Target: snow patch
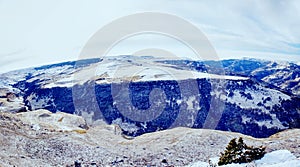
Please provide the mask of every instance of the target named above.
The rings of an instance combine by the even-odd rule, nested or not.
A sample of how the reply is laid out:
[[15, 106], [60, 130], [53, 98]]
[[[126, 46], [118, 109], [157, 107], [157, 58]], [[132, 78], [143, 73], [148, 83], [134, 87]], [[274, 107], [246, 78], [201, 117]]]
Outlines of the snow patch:
[[139, 130], [139, 126], [138, 128], [135, 124], [132, 124], [124, 122], [119, 118], [118, 118], [114, 120], [113, 119], [112, 124], [114, 124], [119, 125], [121, 129], [130, 133], [134, 133], [138, 131]]
[[[271, 89], [267, 88], [263, 88], [263, 87], [258, 85], [257, 90], [253, 91], [253, 89], [248, 89], [247, 87], [243, 93], [243, 94], [247, 94], [251, 95], [252, 99], [248, 99], [247, 97], [243, 96], [239, 89], [234, 91], [233, 92], [233, 96], [228, 98], [228, 102], [237, 104], [242, 108], [246, 109], [250, 109], [257, 108], [262, 110], [265, 111], [272, 109], [273, 105], [280, 104], [281, 100], [289, 100], [292, 98], [291, 97], [276, 90]], [[270, 99], [266, 99], [266, 97], [270, 97]]]
[[193, 110], [194, 108], [194, 101], [196, 100], [195, 96], [192, 96], [188, 98], [186, 102], [188, 106], [187, 109], [189, 110]]
[[54, 98], [47, 96], [46, 96], [42, 98], [40, 98], [34, 94], [31, 94], [27, 99], [29, 102], [32, 110], [34, 110], [44, 108], [48, 106], [51, 106], [53, 104], [54, 106], [53, 99]]
[[[262, 159], [254, 161], [250, 163], [234, 164], [222, 165], [222, 167], [248, 167], [252, 166], [259, 167], [300, 167], [300, 160], [295, 157], [290, 151], [286, 150], [278, 150], [265, 154], [265, 155]], [[218, 157], [215, 158], [211, 158], [210, 161], [210, 163], [206, 162], [198, 161], [186, 166], [187, 167], [209, 167], [211, 163], [216, 165], [218, 161]]]

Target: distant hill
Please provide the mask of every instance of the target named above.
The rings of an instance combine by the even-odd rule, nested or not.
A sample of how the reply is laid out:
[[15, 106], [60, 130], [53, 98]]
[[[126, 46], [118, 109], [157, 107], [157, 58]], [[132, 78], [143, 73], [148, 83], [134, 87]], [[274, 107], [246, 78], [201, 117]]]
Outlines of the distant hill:
[[[119, 124], [126, 135], [134, 136], [180, 126], [186, 127], [216, 129], [226, 131], [238, 132], [256, 137], [267, 137], [280, 131], [287, 129], [300, 127], [299, 66], [295, 64], [265, 61], [250, 59], [213, 61], [172, 60], [147, 56], [136, 56], [125, 55], [113, 57], [106, 57], [102, 59], [90, 59], [49, 65], [10, 72], [0, 75], [0, 87], [2, 91], [1, 97], [4, 102], [0, 103], [0, 111], [23, 112], [25, 107], [29, 110], [46, 109], [52, 112], [63, 112], [81, 115], [90, 123], [97, 120], [103, 120], [110, 124]], [[16, 94], [14, 102], [6, 102], [7, 93]]]

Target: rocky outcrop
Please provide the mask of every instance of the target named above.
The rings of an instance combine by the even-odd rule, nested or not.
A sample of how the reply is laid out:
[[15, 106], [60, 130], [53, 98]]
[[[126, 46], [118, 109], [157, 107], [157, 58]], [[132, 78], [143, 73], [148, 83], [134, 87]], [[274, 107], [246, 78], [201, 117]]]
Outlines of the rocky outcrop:
[[88, 127], [81, 125], [85, 123], [81, 117], [64, 113], [52, 113], [44, 110], [40, 110], [31, 112], [15, 114], [9, 113], [0, 113], [0, 150], [1, 148], [0, 157], [1, 161], [0, 166], [76, 166], [74, 165], [101, 166], [105, 165], [112, 166], [145, 166], [149, 165], [162, 166], [182, 166], [198, 161], [203, 161], [207, 162], [209, 158], [219, 156], [220, 152], [224, 150], [228, 142], [233, 138], [243, 137], [245, 142], [250, 145], [256, 146], [263, 145], [267, 147], [267, 153], [279, 149], [289, 149], [296, 157], [300, 157], [300, 129], [288, 130], [274, 135], [269, 138], [259, 139], [237, 133], [219, 131], [202, 129], [176, 128], [142, 135], [129, 140], [123, 137], [118, 131], [117, 125], [109, 125], [99, 122], [97, 126]]
[[20, 119], [23, 123], [30, 125], [33, 130], [38, 131], [42, 129], [46, 129], [50, 131], [54, 131], [71, 132], [69, 131], [84, 132], [88, 129], [88, 127], [85, 121], [82, 117], [61, 112], [53, 113], [47, 110], [42, 109], [38, 110], [29, 112], [24, 112], [16, 114], [16, 117]]
[[0, 112], [6, 111], [14, 113], [20, 112], [24, 112], [27, 111], [27, 107], [26, 107], [22, 96], [19, 96], [18, 92], [5, 88], [0, 88]]

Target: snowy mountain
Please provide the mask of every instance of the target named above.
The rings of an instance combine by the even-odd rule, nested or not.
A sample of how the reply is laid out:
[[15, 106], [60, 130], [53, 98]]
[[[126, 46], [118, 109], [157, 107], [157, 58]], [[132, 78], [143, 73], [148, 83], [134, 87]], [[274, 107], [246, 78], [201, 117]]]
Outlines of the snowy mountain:
[[179, 126], [184, 126], [196, 128], [206, 128], [238, 132], [256, 137], [266, 137], [284, 129], [300, 127], [299, 73], [299, 66], [291, 63], [279, 63], [249, 59], [235, 60], [210, 61], [174, 60], [147, 56], [126, 56], [106, 57], [102, 59], [89, 59], [50, 65], [10, 72], [0, 75], [1, 97], [5, 99], [9, 93], [13, 93], [16, 99], [22, 100], [17, 108], [9, 109], [8, 104], [0, 103], [0, 110], [16, 111], [25, 106], [30, 110], [47, 109], [53, 112], [59, 111], [81, 115], [89, 122], [102, 119], [111, 124], [119, 124], [125, 134], [133, 136]]
[[[300, 75], [300, 66], [296, 64], [292, 63], [284, 62], [262, 61], [257, 60], [253, 59], [244, 59], [242, 60], [226, 60], [222, 61], [223, 67], [227, 74], [231, 74], [251, 77], [260, 81], [263, 81], [273, 86], [275, 86], [283, 91], [300, 96], [300, 81], [299, 83]], [[212, 62], [206, 62], [211, 65]]]

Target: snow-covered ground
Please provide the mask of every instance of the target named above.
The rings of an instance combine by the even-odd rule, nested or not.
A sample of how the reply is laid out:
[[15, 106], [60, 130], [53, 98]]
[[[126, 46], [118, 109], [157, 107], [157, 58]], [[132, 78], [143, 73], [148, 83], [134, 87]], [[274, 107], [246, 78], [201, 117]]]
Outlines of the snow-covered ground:
[[[265, 155], [262, 159], [249, 163], [238, 164], [234, 164], [222, 165], [222, 167], [300, 167], [300, 160], [295, 157], [290, 151], [286, 150], [277, 150], [266, 154]], [[218, 161], [218, 157], [214, 158], [211, 158], [210, 161], [211, 163], [199, 161], [186, 166], [187, 167], [210, 167], [210, 164], [212, 164], [216, 165]]]
[[223, 75], [212, 74], [200, 72], [194, 71], [196, 70], [178, 69], [175, 65], [171, 65], [158, 62], [158, 60], [163, 60], [155, 58], [152, 59], [140, 57], [132, 57], [128, 56], [126, 57], [119, 56], [107, 58], [100, 62], [86, 67], [80, 70], [75, 71], [72, 75], [66, 77], [68, 78], [62, 78], [58, 79], [46, 84], [43, 86], [47, 88], [56, 87], [70, 87], [77, 83], [81, 84], [89, 80], [96, 80], [98, 84], [107, 83], [129, 81], [138, 82], [147, 81], [170, 80], [180, 80], [202, 78], [220, 79], [241, 80], [247, 80], [247, 77], [243, 77]]
[[[264, 158], [251, 164], [236, 164], [235, 167], [251, 167], [255, 165], [259, 167], [299, 167], [299, 160], [295, 159], [300, 156], [300, 149], [298, 146], [300, 142], [300, 129], [289, 130], [279, 133], [269, 138], [259, 139], [237, 133], [219, 131], [204, 129], [177, 128], [145, 134], [134, 138], [129, 139], [122, 135], [121, 129], [116, 125], [108, 125], [102, 122], [88, 128], [81, 117], [63, 113], [53, 113], [43, 110], [20, 113], [16, 114], [6, 113], [0, 113], [0, 139], [1, 143], [0, 148], [0, 166], [74, 166], [75, 161], [81, 162], [82, 166], [94, 164], [101, 166], [164, 166], [190, 166], [208, 167], [208, 163], [209, 158], [219, 156], [224, 150], [229, 141], [233, 138], [242, 137], [247, 145], [256, 146], [265, 145], [267, 153]], [[219, 158], [213, 158], [213, 162], [217, 162]], [[295, 155], [293, 155], [285, 149], [290, 150]]]

